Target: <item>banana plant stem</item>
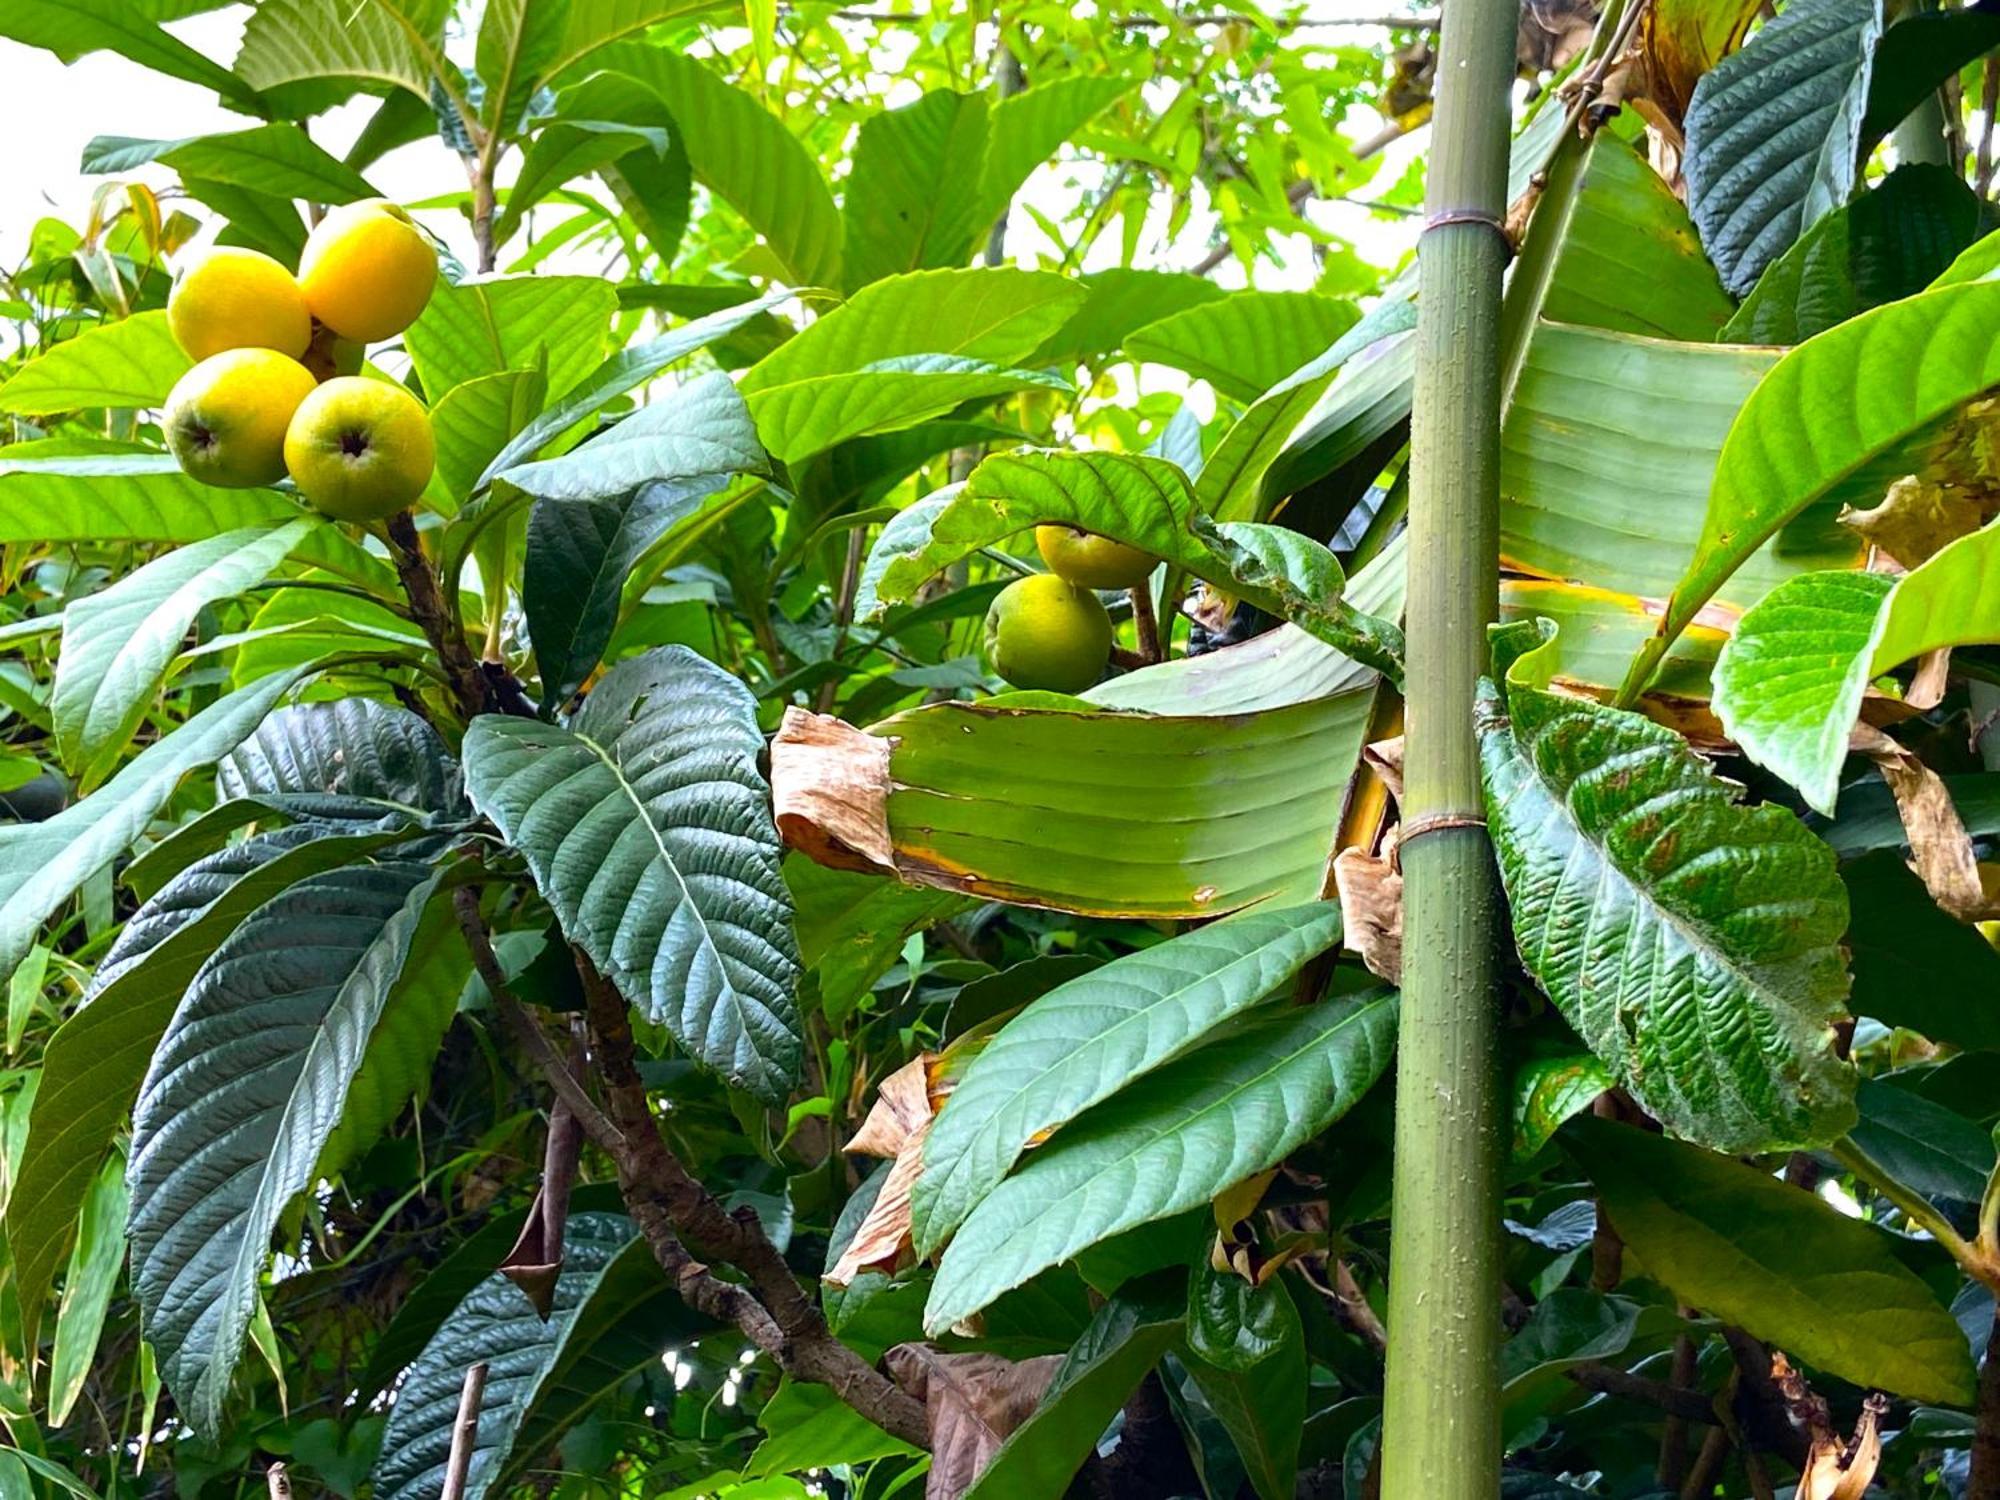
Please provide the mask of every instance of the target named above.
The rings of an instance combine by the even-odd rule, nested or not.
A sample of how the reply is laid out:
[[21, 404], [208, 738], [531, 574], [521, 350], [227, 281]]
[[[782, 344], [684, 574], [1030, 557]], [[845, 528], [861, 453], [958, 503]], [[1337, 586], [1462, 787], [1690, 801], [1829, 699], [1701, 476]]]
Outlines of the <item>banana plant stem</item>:
[[1496, 897], [1473, 724], [1474, 692], [1486, 659], [1485, 628], [1497, 615], [1501, 282], [1509, 247], [1503, 230], [1517, 8], [1494, 0], [1464, 0], [1445, 9], [1424, 234], [1420, 246], [1407, 561], [1407, 736], [1402, 855], [1406, 933], [1398, 1059], [1382, 1500], [1489, 1500], [1499, 1489], [1500, 1206], [1498, 1194], [1499, 1114], [1494, 967]]

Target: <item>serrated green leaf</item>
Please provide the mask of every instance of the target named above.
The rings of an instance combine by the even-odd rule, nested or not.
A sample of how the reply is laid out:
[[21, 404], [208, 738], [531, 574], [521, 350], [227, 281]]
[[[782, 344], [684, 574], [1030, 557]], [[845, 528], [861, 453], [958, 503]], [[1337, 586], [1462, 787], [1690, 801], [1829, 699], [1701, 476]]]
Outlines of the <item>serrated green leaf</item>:
[[217, 236], [217, 243], [243, 246], [263, 252], [284, 264], [296, 264], [303, 250], [308, 230], [292, 202], [264, 193], [193, 176], [183, 176], [182, 185], [190, 198], [210, 209], [227, 222]]
[[[1204, 463], [1195, 487], [1198, 509], [1220, 520], [1252, 520], [1269, 514], [1272, 505], [1285, 492], [1265, 483], [1303, 425], [1318, 430], [1316, 407], [1349, 362], [1371, 350], [1370, 360], [1396, 357], [1391, 350], [1374, 350], [1374, 346], [1411, 330], [1415, 322], [1414, 306], [1406, 299], [1386, 300], [1338, 338], [1321, 358], [1283, 379], [1261, 395], [1229, 429]], [[1392, 413], [1408, 399], [1391, 391], [1406, 378], [1392, 365], [1374, 373], [1362, 372], [1341, 399], [1360, 397], [1353, 405]], [[1338, 452], [1316, 448], [1324, 457], [1339, 458]], [[1285, 470], [1278, 470], [1279, 482], [1284, 482]]]
[[565, 502], [600, 500], [629, 495], [645, 485], [668, 484], [680, 489], [711, 492], [736, 474], [767, 475], [770, 469], [745, 402], [728, 375], [713, 371], [647, 404], [563, 456], [510, 466], [497, 477], [536, 499]]
[[1880, 0], [1798, 0], [1697, 82], [1684, 121], [1686, 148], [1683, 159], [1690, 211], [1728, 290], [1741, 296], [1802, 231], [1845, 201], [1857, 181], [1873, 54], [1884, 25]]
[[275, 122], [240, 131], [177, 139], [161, 140], [98, 136], [85, 147], [82, 168], [85, 173], [126, 174], [149, 162], [162, 162], [185, 177], [262, 194], [281, 200], [299, 199], [320, 204], [343, 204], [378, 195], [362, 175], [318, 145], [296, 124]]
[[732, 0], [568, 0], [568, 22], [546, 76], [557, 82], [574, 66], [606, 46], [660, 23], [732, 8]]
[[539, 368], [506, 370], [464, 381], [433, 403], [430, 413], [436, 452], [436, 482], [454, 504], [461, 507], [473, 495], [489, 465], [543, 408], [546, 400], [546, 377]]
[[1250, 912], [1115, 961], [1043, 995], [1003, 1028], [977, 1056], [933, 1124], [924, 1146], [924, 1171], [912, 1190], [912, 1239], [919, 1255], [928, 1256], [1001, 1183], [1031, 1142], [1194, 1046], [1218, 1026], [1276, 993], [1309, 960], [1340, 941], [1341, 923], [1337, 904]]
[[906, 509], [883, 529], [863, 569], [855, 603], [859, 619], [875, 618], [890, 604], [906, 600], [943, 567], [1044, 522], [1065, 524], [1135, 546], [1293, 622], [1341, 651], [1392, 675], [1400, 675], [1401, 637], [1395, 625], [1351, 608], [1338, 597], [1345, 582], [1337, 562], [1324, 547], [1301, 534], [1274, 526], [1239, 522], [1212, 523], [1196, 511], [1194, 491], [1184, 471], [1168, 460], [1122, 453], [1016, 450], [987, 457], [959, 491], [947, 491]]
[[547, 69], [556, 62], [570, 22], [570, 0], [489, 0], [480, 19], [475, 52], [475, 67], [485, 90], [480, 106], [487, 130], [509, 131]]
[[1903, 1265], [1883, 1232], [1762, 1171], [1650, 1133], [1584, 1117], [1564, 1128], [1563, 1141], [1597, 1186], [1601, 1205], [1627, 1245], [1680, 1301], [1737, 1326], [1842, 1379], [1924, 1401], [1960, 1405], [1972, 1399], [1974, 1375], [1965, 1337], [1925, 1284]]
[[380, 1139], [414, 1095], [420, 1099], [431, 1079], [443, 1041], [473, 967], [448, 894], [434, 894], [421, 917], [403, 969], [387, 995], [349, 1086], [338, 1120], [322, 1144], [312, 1173], [316, 1179], [334, 1179]]
[[1244, 1022], [1136, 1081], [1072, 1122], [973, 1209], [945, 1252], [925, 1310], [926, 1329], [945, 1329], [970, 1316], [1003, 1292], [1115, 1234], [1205, 1204], [1227, 1187], [1269, 1167], [1338, 1118], [1371, 1086], [1387, 1064], [1393, 1043], [1396, 997], [1380, 991]]
[[[0, 542], [194, 542], [232, 530], [298, 519], [301, 508], [274, 490], [226, 490], [204, 485], [183, 475], [170, 455], [28, 456], [0, 451]], [[309, 537], [300, 556], [362, 581], [393, 581], [387, 569], [333, 527], [319, 527]]]
[[649, 1019], [665, 1025], [689, 1052], [733, 1084], [781, 1103], [800, 1067], [801, 1045], [794, 996], [798, 967], [789, 900], [779, 869], [781, 852], [759, 763], [763, 748], [754, 699], [740, 683], [684, 647], [670, 646], [622, 663], [600, 681], [567, 729], [490, 714], [474, 719], [463, 747], [472, 802], [526, 858], [565, 933]]
[[1268, 390], [1319, 358], [1360, 320], [1360, 311], [1349, 301], [1313, 293], [1240, 291], [1146, 324], [1124, 338], [1123, 350], [1133, 358], [1174, 367], [1210, 383], [1219, 391], [1245, 401], [1255, 401]]
[[440, 281], [423, 312], [403, 336], [424, 391], [438, 398], [464, 382], [505, 370], [545, 368], [550, 396], [560, 398], [601, 362], [616, 301], [615, 291], [598, 277], [518, 276], [450, 284]]
[[[463, 817], [467, 807], [461, 774], [436, 731], [413, 712], [371, 699], [349, 698], [330, 703], [291, 706], [272, 713], [217, 765], [218, 789], [226, 799], [291, 795], [362, 799], [447, 818]], [[312, 811], [311, 803], [302, 803], [301, 812]]]
[[1229, 294], [1209, 278], [1178, 272], [1114, 267], [1080, 277], [1087, 298], [1031, 357], [1036, 364], [1061, 364], [1095, 359], [1118, 349], [1133, 331], [1171, 315], [1221, 299]]
[[1075, 75], [1039, 83], [995, 102], [990, 112], [984, 165], [979, 174], [981, 203], [974, 217], [977, 224], [986, 225], [998, 219], [1032, 171], [1060, 149], [1087, 123], [1140, 85], [1139, 77]]
[[709, 345], [791, 297], [789, 290], [779, 289], [702, 316], [648, 342], [620, 350], [527, 425], [496, 454], [479, 477], [481, 487], [501, 471], [533, 458], [542, 448], [613, 399], [642, 384], [684, 358]]
[[1853, 1144], [1897, 1181], [1926, 1198], [1945, 1197], [1977, 1204], [1997, 1161], [1993, 1134], [1955, 1111], [1893, 1081], [1863, 1080], [1856, 1091], [1860, 1117], [1849, 1136]]
[[[1289, 400], [1291, 393], [1317, 384], [1320, 394], [1293, 427], [1259, 479], [1250, 515], [1268, 514], [1274, 501], [1339, 474], [1344, 492], [1356, 498], [1377, 478], [1409, 414], [1415, 353], [1413, 338], [1381, 337], [1381, 327], [1414, 326], [1413, 308], [1403, 300], [1385, 300], [1338, 340], [1328, 355], [1281, 383], [1245, 416], [1254, 415], [1281, 390]], [[1318, 380], [1339, 361], [1330, 385]]]
[[1782, 807], [1743, 807], [1675, 732], [1641, 715], [1546, 691], [1552, 628], [1524, 622], [1495, 631], [1496, 659], [1505, 665], [1505, 688], [1483, 683], [1478, 713], [1488, 819], [1522, 962], [1586, 1042], [1651, 1114], [1672, 1131], [1720, 1150], [1749, 1151], [1833, 1141], [1853, 1123], [1853, 1070], [1834, 1052], [1832, 1028], [1849, 988], [1838, 941], [1847, 924], [1847, 902], [1829, 851]]
[[135, 1106], [130, 1169], [133, 1284], [163, 1375], [190, 1424], [205, 1434], [218, 1431], [229, 1385], [255, 1307], [270, 1236], [287, 1201], [307, 1184], [439, 875], [427, 865], [395, 863], [333, 871], [303, 880], [255, 911], [202, 966], [168, 1026]]
[[162, 405], [174, 382], [192, 366], [167, 327], [165, 312], [150, 311], [98, 326], [59, 343], [23, 364], [0, 387], [0, 409], [26, 415], [40, 415], [92, 408], [148, 408]]
[[1829, 816], [1833, 813], [1848, 742], [1868, 682], [1933, 649], [2000, 640], [2000, 531], [1981, 530], [1958, 539], [1912, 570], [1894, 579], [1875, 573], [1810, 573], [1783, 583], [1743, 617], [1717, 661], [1715, 706], [1727, 734], [1753, 759], [1798, 788], [1810, 806]]
[[32, 1339], [45, 1296], [71, 1235], [87, 1186], [137, 1095], [155, 1046], [188, 985], [218, 944], [252, 911], [298, 880], [365, 856], [403, 836], [393, 829], [338, 836], [323, 830], [285, 830], [217, 852], [181, 874], [135, 912], [97, 969], [89, 999], [53, 1035], [43, 1055], [43, 1082], [30, 1113], [28, 1138], [5, 1221], [27, 1336]]
[[733, 87], [701, 60], [667, 49], [626, 42], [601, 50], [594, 64], [600, 69], [628, 74], [656, 91], [678, 124], [694, 175], [733, 207], [767, 243], [794, 286], [830, 286], [838, 276], [843, 224], [815, 158], [748, 90]]
[[1860, 132], [1863, 152], [1887, 137], [1929, 95], [1946, 84], [1954, 75], [2000, 45], [2000, 12], [1987, 0], [1976, 0], [1953, 10], [1922, 11], [1906, 9], [1894, 14], [1894, 23], [1883, 34], [1874, 54], [1866, 115]]
[[1929, 163], [1904, 163], [1878, 185], [1816, 223], [1765, 270], [1721, 334], [1725, 341], [1783, 345], [1800, 343], [1868, 309], [1918, 293], [1930, 285], [1979, 234], [1980, 202], [1960, 177], [1947, 168]]
[[50, 702], [58, 750], [87, 791], [113, 767], [154, 698], [191, 625], [202, 610], [263, 580], [320, 522], [301, 516], [272, 527], [235, 531], [181, 547], [121, 577], [104, 590], [77, 600], [65, 611], [63, 637]]
[[337, 78], [402, 87], [428, 102], [433, 74], [443, 63], [443, 30], [450, 0], [269, 0], [255, 9], [245, 27], [234, 70], [254, 88], [264, 89], [308, 79]]
[[1696, 553], [1674, 589], [1658, 635], [1627, 678], [1626, 696], [1634, 696], [1643, 686], [1660, 654], [1755, 551], [1807, 511], [1828, 515], [1835, 501], [1852, 499], [1873, 506], [1889, 480], [1911, 469], [1909, 448], [1936, 424], [2000, 381], [2000, 282], [1955, 284], [1866, 312], [1798, 346], [1772, 367], [1737, 415], [1721, 452]]
[[938, 89], [907, 105], [869, 116], [858, 133], [843, 194], [843, 284], [851, 290], [881, 278], [917, 270], [963, 265], [988, 221], [980, 222], [980, 173], [987, 149], [987, 102], [985, 96]]
[[[550, 121], [541, 128], [524, 154], [522, 164], [494, 227], [495, 244], [508, 244], [518, 233], [528, 212], [552, 193], [561, 190], [576, 179], [603, 171], [635, 152], [648, 152], [657, 163], [671, 150], [668, 130], [587, 119]], [[645, 94], [641, 86], [606, 74], [598, 77], [629, 86], [635, 93]]]
[[996, 394], [1038, 381], [1060, 383], [1009, 367], [1029, 356], [1080, 303], [1084, 294], [1075, 283], [1053, 274], [1004, 268], [922, 271], [871, 282], [747, 371], [740, 382], [765, 444], [776, 457], [789, 461], [866, 432], [908, 427], [982, 394]]
[[478, 1284], [438, 1328], [400, 1386], [372, 1475], [378, 1500], [435, 1500], [441, 1489], [466, 1367], [483, 1361], [489, 1369], [463, 1500], [498, 1492], [592, 1403], [674, 1343], [689, 1340], [709, 1326], [684, 1306], [624, 1215], [590, 1211], [570, 1217], [551, 1316], [544, 1322], [515, 1283], [496, 1273]]
[[645, 483], [626, 496], [539, 500], [531, 511], [522, 581], [522, 599], [546, 706], [552, 711], [568, 701], [601, 660], [622, 608], [624, 586], [633, 568], [652, 547], [728, 483], [725, 473]]
[[1539, 1052], [1526, 1057], [1514, 1068], [1510, 1090], [1510, 1160], [1517, 1165], [1529, 1161], [1549, 1143], [1560, 1126], [1616, 1083], [1595, 1055], [1572, 1046], [1571, 1050]]
[[45, 821], [0, 827], [0, 975], [10, 975], [32, 944], [42, 922], [62, 906], [86, 880], [104, 868], [140, 834], [187, 774], [212, 765], [247, 736], [283, 695], [318, 669], [309, 663], [225, 695], [140, 752], [100, 790]]

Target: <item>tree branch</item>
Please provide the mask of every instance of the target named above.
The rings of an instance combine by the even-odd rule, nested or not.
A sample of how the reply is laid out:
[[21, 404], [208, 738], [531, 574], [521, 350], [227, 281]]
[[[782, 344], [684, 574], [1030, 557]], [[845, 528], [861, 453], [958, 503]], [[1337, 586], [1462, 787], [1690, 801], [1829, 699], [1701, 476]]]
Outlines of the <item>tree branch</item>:
[[440, 1500], [463, 1500], [477, 1438], [481, 1406], [488, 1373], [487, 1363], [482, 1360], [471, 1365], [465, 1373], [446, 1467], [440, 1492]]
[[1988, 1338], [1979, 1378], [1968, 1484], [1963, 1500], [2000, 1500], [2000, 1314]]
[[[576, 967], [585, 989], [598, 1069], [605, 1083], [608, 1115], [625, 1142], [613, 1155], [626, 1203], [661, 1265], [691, 1305], [719, 1320], [733, 1323], [789, 1375], [827, 1386], [848, 1405], [890, 1434], [923, 1449], [930, 1444], [923, 1406], [831, 1335], [817, 1306], [765, 1234], [753, 1210], [728, 1211], [680, 1162], [661, 1135], [638, 1071], [626, 1002], [581, 951], [575, 953]], [[750, 1288], [719, 1280], [689, 1252], [734, 1266], [747, 1276]]]
[[1670, 1420], [1715, 1425], [1719, 1421], [1712, 1402], [1698, 1391], [1636, 1375], [1607, 1365], [1592, 1363], [1575, 1367], [1567, 1372], [1569, 1379], [1584, 1389], [1627, 1399], [1653, 1406], [1666, 1413]]

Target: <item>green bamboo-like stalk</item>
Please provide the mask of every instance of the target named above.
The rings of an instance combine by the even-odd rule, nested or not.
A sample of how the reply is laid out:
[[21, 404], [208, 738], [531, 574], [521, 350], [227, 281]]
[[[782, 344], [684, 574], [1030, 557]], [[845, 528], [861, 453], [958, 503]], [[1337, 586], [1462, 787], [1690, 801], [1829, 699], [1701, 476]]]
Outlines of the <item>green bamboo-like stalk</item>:
[[1405, 795], [1402, 806], [1405, 933], [1398, 1063], [1382, 1493], [1384, 1500], [1491, 1500], [1499, 1487], [1499, 1090], [1495, 1052], [1494, 950], [1496, 902], [1472, 718], [1475, 685], [1486, 661], [1485, 626], [1497, 615], [1497, 524], [1501, 277], [1508, 249], [1497, 224], [1504, 212], [1518, 6], [1503, 0], [1460, 0], [1444, 9], [1427, 199], [1430, 224], [1421, 240], [1408, 551]]

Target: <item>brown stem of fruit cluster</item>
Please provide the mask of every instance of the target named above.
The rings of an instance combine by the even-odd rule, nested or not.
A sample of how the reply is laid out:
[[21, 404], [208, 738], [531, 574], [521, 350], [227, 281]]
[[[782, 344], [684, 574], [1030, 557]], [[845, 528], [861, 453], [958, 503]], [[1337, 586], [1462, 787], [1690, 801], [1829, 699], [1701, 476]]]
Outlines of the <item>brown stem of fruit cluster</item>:
[[468, 719], [487, 709], [489, 701], [488, 680], [473, 655], [461, 625], [453, 619], [442, 592], [437, 572], [423, 551], [412, 514], [406, 510], [389, 517], [384, 527], [393, 562], [412, 614], [436, 652], [450, 682], [461, 713]]

